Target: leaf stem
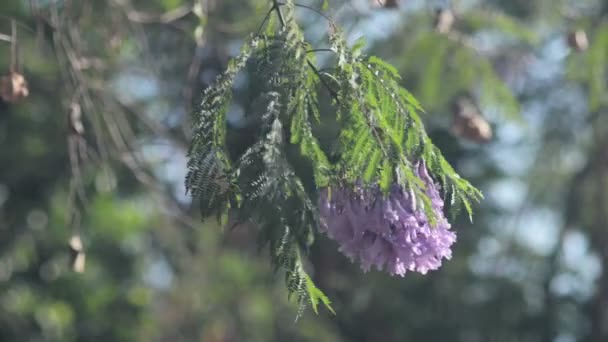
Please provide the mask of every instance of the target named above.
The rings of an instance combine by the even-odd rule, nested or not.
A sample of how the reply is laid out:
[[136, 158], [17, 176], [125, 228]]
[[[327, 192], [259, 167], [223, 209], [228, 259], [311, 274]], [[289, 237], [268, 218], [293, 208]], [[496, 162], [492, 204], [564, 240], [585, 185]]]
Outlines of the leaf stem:
[[[335, 90], [331, 88], [331, 87], [327, 82], [322, 76], [314, 64], [307, 58], [306, 59], [307, 65], [312, 69], [316, 76], [317, 76], [324, 86], [329, 92], [331, 97], [338, 103], [338, 96]], [[285, 3], [282, 3], [277, 0], [273, 0], [273, 6], [271, 10], [274, 10], [277, 14], [282, 27], [287, 24], [286, 23], [280, 8], [281, 5], [285, 5]]]
[[285, 5], [285, 3], [281, 3], [277, 0], [272, 0], [273, 2], [273, 8], [277, 14], [278, 15], [281, 26], [285, 26], [285, 21], [280, 8], [280, 5]]
[[275, 6], [271, 7], [265, 16], [256, 33], [256, 35], [259, 35], [262, 29], [268, 20], [270, 16], [274, 9], [274, 7]]
[[[302, 4], [294, 3], [294, 6], [310, 10], [310, 11], [314, 12], [324, 18], [329, 21], [332, 21], [331, 18], [320, 11], [314, 8], [307, 5]], [[286, 3], [278, 2], [276, 3], [279, 5], [286, 5]]]
[[336, 91], [332, 89], [328, 82], [324, 79], [319, 71], [310, 60], [306, 59], [307, 63], [309, 66], [320, 80], [324, 86], [329, 92], [331, 97], [338, 103], [339, 101], [338, 95]]

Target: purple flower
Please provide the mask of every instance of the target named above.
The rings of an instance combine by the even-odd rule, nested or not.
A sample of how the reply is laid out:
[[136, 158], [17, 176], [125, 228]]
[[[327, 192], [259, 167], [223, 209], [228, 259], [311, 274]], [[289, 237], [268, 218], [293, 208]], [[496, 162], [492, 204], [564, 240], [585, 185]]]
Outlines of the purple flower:
[[321, 220], [321, 230], [326, 232], [329, 237], [337, 241], [340, 246], [339, 250], [353, 261], [358, 258], [364, 271], [368, 271], [373, 266], [380, 270], [385, 269], [392, 275], [398, 274], [404, 276], [407, 271], [414, 271], [425, 274], [430, 270], [436, 270], [441, 266], [443, 258], [451, 259], [451, 246], [456, 240], [456, 234], [452, 231], [443, 213], [443, 203], [436, 185], [429, 175], [424, 162], [419, 162], [416, 168], [416, 174], [424, 182], [426, 195], [430, 198], [436, 222], [432, 227], [423, 209], [417, 206], [417, 202], [413, 193], [396, 184], [392, 186], [388, 194], [383, 194], [378, 186], [363, 186], [359, 184], [351, 186], [339, 186], [321, 189], [319, 204]]

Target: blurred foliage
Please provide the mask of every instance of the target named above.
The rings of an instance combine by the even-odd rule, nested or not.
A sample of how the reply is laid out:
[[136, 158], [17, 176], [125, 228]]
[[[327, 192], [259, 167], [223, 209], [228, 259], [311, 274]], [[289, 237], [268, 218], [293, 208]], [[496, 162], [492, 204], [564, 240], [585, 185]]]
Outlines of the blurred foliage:
[[[385, 58], [398, 68], [402, 81], [429, 113], [430, 136], [458, 172], [484, 191], [487, 199], [478, 206], [473, 224], [463, 214], [451, 221], [458, 234], [454, 258], [435, 273], [394, 278], [379, 272], [364, 274], [337, 251], [335, 244], [322, 237], [311, 249], [310, 262], [304, 265], [320, 288], [331, 297], [337, 316], [308, 312], [295, 325], [296, 308], [269, 267], [265, 250], [256, 250], [255, 227], [246, 225], [222, 229], [216, 221], [199, 223], [198, 204], [184, 196], [185, 148], [190, 140], [189, 114], [200, 102], [200, 95], [223, 70], [248, 34], [257, 30], [270, 5], [267, 0], [177, 0], [41, 1], [7, 0], [0, 2], [0, 77], [9, 74], [12, 46], [1, 37], [11, 37], [11, 18], [16, 19], [18, 43], [17, 69], [28, 80], [29, 96], [14, 103], [0, 102], [0, 340], [5, 341], [377, 341], [608, 341], [608, 277], [603, 270], [608, 263], [607, 134], [606, 106], [607, 4], [598, 0], [451, 1], [455, 21], [448, 31], [435, 29], [436, 7], [447, 8], [444, 1], [401, 0], [399, 9], [382, 8], [367, 0], [328, 0], [327, 13], [348, 31], [348, 38], [367, 37], [369, 53]], [[495, 140], [481, 146], [449, 134], [454, 99], [461, 95], [476, 101], [480, 115], [494, 128]], [[248, 146], [255, 135], [249, 124], [255, 82], [236, 78], [233, 103], [227, 115], [233, 146]], [[296, 9], [308, 40], [320, 43], [328, 30], [327, 21], [305, 8]], [[80, 233], [86, 252], [86, 269], [82, 274], [71, 271], [68, 239]], [[585, 30], [589, 47], [574, 46], [567, 37], [576, 30]], [[85, 134], [71, 132], [73, 108], [80, 108]], [[329, 99], [320, 97], [322, 118], [335, 115]], [[319, 135], [337, 134], [337, 126], [320, 127]], [[319, 10], [324, 1], [301, 1]], [[321, 64], [329, 62], [321, 51], [316, 55]]]

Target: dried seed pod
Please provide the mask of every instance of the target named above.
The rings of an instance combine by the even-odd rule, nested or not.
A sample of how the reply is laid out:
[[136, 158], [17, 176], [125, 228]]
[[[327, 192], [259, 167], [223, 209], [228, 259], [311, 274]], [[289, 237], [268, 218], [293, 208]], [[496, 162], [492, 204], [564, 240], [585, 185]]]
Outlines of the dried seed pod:
[[10, 72], [9, 74], [4, 76], [0, 77], [0, 97], [4, 102], [11, 103], [15, 103], [21, 100], [29, 95], [29, 91], [28, 87], [27, 82], [24, 76], [16, 72]]
[[339, 30], [335, 23], [331, 22], [329, 22], [328, 26], [328, 30], [327, 32], [329, 36], [332, 36], [336, 34]]
[[378, 7], [389, 8], [387, 9], [398, 8], [399, 6], [399, 0], [370, 0], [373, 6]]
[[70, 110], [68, 116], [68, 126], [71, 133], [82, 136], [85, 131], [84, 126], [82, 122], [82, 117], [81, 108], [78, 103], [71, 103]]
[[446, 34], [450, 31], [455, 20], [454, 13], [449, 9], [447, 8], [437, 9], [434, 21], [434, 27], [435, 31], [442, 34]]
[[577, 30], [575, 31], [571, 31], [568, 35], [567, 37], [568, 45], [573, 49], [580, 52], [587, 50], [589, 46], [589, 42], [585, 31], [583, 30]]
[[450, 130], [452, 134], [477, 143], [485, 143], [490, 141], [493, 135], [492, 129], [488, 122], [480, 115], [477, 106], [469, 99], [465, 97], [461, 97], [456, 100], [453, 109], [453, 121]]
[[79, 235], [76, 234], [71, 237], [69, 241], [70, 259], [70, 263], [72, 268], [75, 272], [82, 273], [85, 269], [85, 265], [86, 255], [84, 251], [84, 247], [81, 239]]

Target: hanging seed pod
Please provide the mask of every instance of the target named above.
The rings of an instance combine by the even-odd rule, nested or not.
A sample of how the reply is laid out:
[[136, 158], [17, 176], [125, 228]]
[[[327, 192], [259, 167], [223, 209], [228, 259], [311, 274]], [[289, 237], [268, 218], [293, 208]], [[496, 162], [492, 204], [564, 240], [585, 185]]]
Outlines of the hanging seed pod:
[[71, 103], [70, 110], [68, 114], [68, 126], [71, 134], [82, 136], [85, 131], [84, 126], [82, 122], [82, 117], [81, 108], [78, 103]]
[[27, 82], [24, 76], [16, 72], [10, 72], [9, 74], [4, 76], [0, 77], [0, 97], [4, 102], [11, 103], [15, 103], [21, 100], [29, 95], [29, 91], [28, 87]]
[[475, 104], [469, 99], [465, 97], [460, 97], [455, 102], [453, 108], [453, 121], [450, 130], [452, 134], [473, 142], [480, 143], [485, 143], [491, 140], [493, 134], [492, 129], [488, 122], [479, 114], [479, 110]]
[[71, 237], [69, 241], [70, 261], [71, 267], [75, 272], [79, 273], [83, 273], [85, 269], [85, 264], [86, 256], [83, 245], [82, 241], [79, 235], [76, 234]]
[[434, 28], [436, 32], [443, 34], [449, 33], [455, 20], [454, 13], [449, 9], [447, 8], [437, 9], [434, 20]]
[[585, 31], [583, 30], [575, 30], [577, 31], [572, 31], [568, 33], [567, 40], [569, 46], [573, 49], [580, 52], [587, 50], [589, 46], [589, 42]]
[[380, 7], [389, 9], [398, 8], [399, 6], [399, 0], [370, 0], [373, 6], [378, 7]]

